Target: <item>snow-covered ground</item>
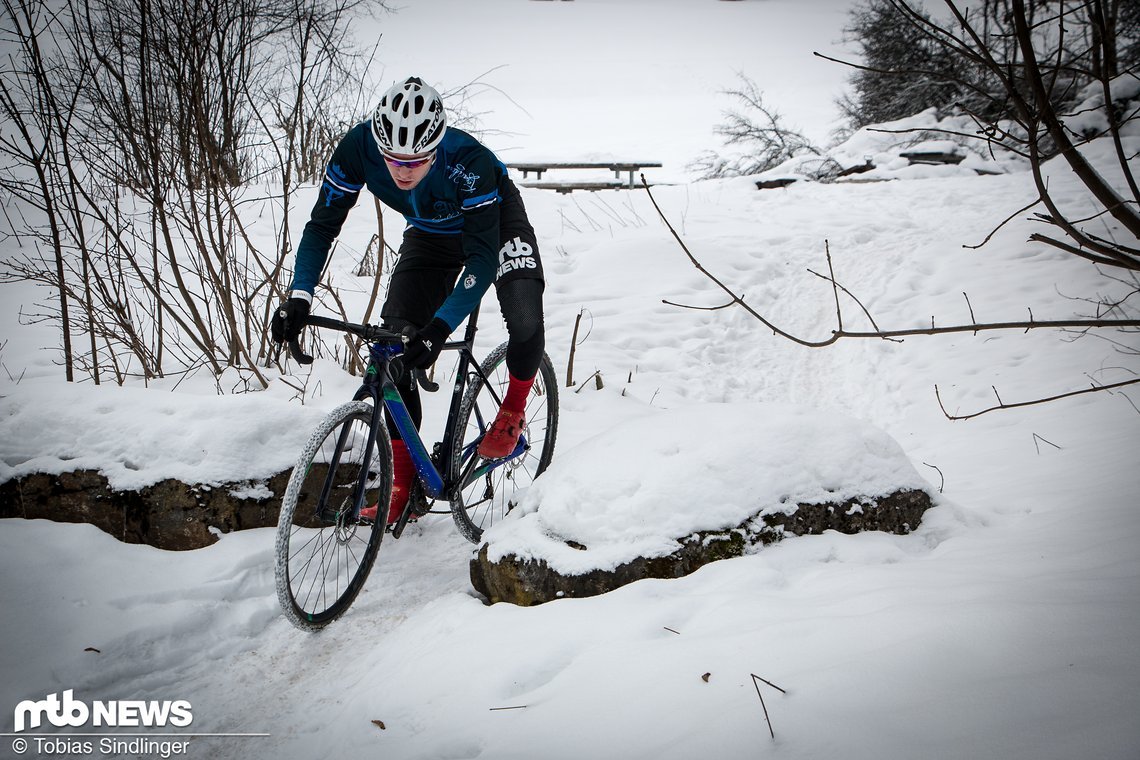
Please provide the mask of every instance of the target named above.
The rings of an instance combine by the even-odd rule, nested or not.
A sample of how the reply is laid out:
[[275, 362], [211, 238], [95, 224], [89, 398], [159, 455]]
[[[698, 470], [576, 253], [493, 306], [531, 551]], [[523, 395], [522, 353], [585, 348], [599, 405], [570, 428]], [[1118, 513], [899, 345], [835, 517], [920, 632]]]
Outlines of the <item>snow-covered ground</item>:
[[[574, 354], [577, 379], [599, 372], [605, 384], [563, 389], [554, 483], [539, 499], [597, 526], [632, 526], [628, 505], [644, 511], [659, 462], [624, 456], [632, 431], [663, 456], [680, 487], [655, 496], [662, 523], [724, 508], [721, 500], [760, 491], [756, 478], [789, 476], [773, 451], [810, 449], [788, 420], [833, 415], [901, 449], [938, 501], [915, 534], [798, 537], [673, 581], [642, 581], [604, 596], [527, 608], [484, 604], [469, 590], [467, 545], [444, 515], [425, 518], [399, 541], [386, 541], [363, 593], [346, 616], [319, 634], [301, 634], [280, 616], [274, 591], [272, 529], [227, 534], [209, 548], [180, 554], [123, 544], [89, 526], [0, 520], [0, 673], [0, 731], [12, 731], [16, 703], [71, 689], [79, 700], [187, 700], [196, 734], [257, 734], [193, 738], [184, 756], [200, 758], [797, 758], [1135, 758], [1140, 756], [1140, 477], [1135, 466], [1140, 424], [1136, 394], [1096, 394], [951, 423], [939, 409], [933, 386], [953, 413], [1010, 402], [1131, 378], [1137, 363], [1105, 341], [1042, 331], [841, 343], [818, 351], [785, 342], [740, 309], [694, 310], [668, 305], [719, 306], [728, 298], [692, 266], [642, 191], [562, 195], [527, 190], [524, 196], [544, 248], [548, 352], [563, 375], [576, 315], [591, 329]], [[898, 180], [867, 184], [810, 184], [759, 192], [748, 179], [657, 186], [652, 194], [700, 262], [781, 328], [818, 340], [836, 325], [832, 289], [820, 278], [830, 249], [837, 277], [887, 329], [968, 321], [1062, 318], [1091, 310], [1074, 296], [1121, 294], [1121, 286], [1066, 255], [1025, 241], [1036, 226], [1017, 218], [980, 250], [967, 249], [1034, 196], [1028, 174], [985, 176], [949, 169], [897, 172]], [[838, 38], [846, 2], [434, 2], [416, 3], [383, 20], [389, 67], [457, 82], [464, 71], [510, 62], [504, 87], [535, 119], [528, 157], [584, 157], [602, 151], [677, 162], [709, 146], [712, 123], [662, 117], [686, 93], [732, 85], [738, 67], [769, 93], [802, 74], [781, 110], [820, 129], [819, 106], [833, 94], [795, 57]], [[218, 395], [212, 378], [128, 388], [65, 384], [43, 327], [19, 325], [15, 310], [35, 296], [27, 287], [5, 285], [0, 384], [0, 476], [98, 466], [121, 488], [175, 476], [212, 482], [261, 477], [289, 466], [319, 415], [346, 399], [356, 385], [328, 361], [314, 364], [304, 404], [279, 380], [262, 394]], [[363, 289], [350, 270], [372, 231], [368, 213], [352, 217], [331, 274], [346, 292]], [[597, 42], [619, 29], [646, 28], [651, 14], [667, 21], [651, 45], [631, 34], [621, 57]], [[617, 114], [631, 92], [646, 102], [643, 111], [597, 132], [583, 113]], [[1082, 203], [1076, 184], [1058, 169], [1050, 185], [1065, 204]], [[490, 349], [505, 336], [489, 301], [480, 345]], [[852, 443], [841, 451], [855, 480], [868, 468]], [[844, 299], [845, 325], [863, 325], [857, 305]], [[724, 456], [724, 441], [755, 449], [756, 456]], [[734, 30], [747, 23], [770, 42], [765, 46]], [[447, 399], [430, 398], [427, 418], [440, 419]], [[568, 42], [541, 35], [555, 17]], [[457, 31], [438, 33], [444, 7]], [[0, 756], [8, 757], [14, 737], [0, 737]], [[419, 50], [431, 21], [431, 55]], [[492, 54], [470, 39], [500, 43]]]

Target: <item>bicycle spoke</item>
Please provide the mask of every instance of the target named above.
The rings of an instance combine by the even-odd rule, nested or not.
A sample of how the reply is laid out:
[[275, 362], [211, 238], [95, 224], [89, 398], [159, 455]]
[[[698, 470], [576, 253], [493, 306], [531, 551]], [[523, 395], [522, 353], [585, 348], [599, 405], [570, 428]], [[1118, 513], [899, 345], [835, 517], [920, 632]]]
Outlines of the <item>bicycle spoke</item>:
[[482, 365], [482, 376], [476, 375], [463, 400], [457, 425], [457, 434], [462, 438], [452, 443], [450, 482], [459, 484], [451, 495], [453, 516], [461, 532], [470, 540], [478, 542], [484, 530], [502, 518], [513, 506], [512, 498], [518, 489], [527, 487], [548, 465], [552, 456], [557, 424], [557, 406], [556, 379], [548, 357], [544, 358], [524, 410], [526, 422], [521, 450], [504, 459], [491, 462], [479, 459], [473, 452], [491, 420], [498, 414], [498, 399], [505, 395], [509, 379], [505, 364], [506, 343], [490, 354]]

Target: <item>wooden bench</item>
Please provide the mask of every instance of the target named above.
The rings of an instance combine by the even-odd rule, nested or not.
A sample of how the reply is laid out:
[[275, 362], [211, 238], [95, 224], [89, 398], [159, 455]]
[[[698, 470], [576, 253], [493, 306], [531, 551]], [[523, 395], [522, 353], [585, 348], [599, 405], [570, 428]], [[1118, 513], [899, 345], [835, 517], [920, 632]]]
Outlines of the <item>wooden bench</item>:
[[[519, 162], [507, 164], [508, 168], [523, 172], [524, 181], [519, 184], [526, 187], [552, 189], [562, 193], [568, 193], [576, 189], [590, 191], [610, 189], [636, 188], [635, 174], [644, 168], [660, 168], [663, 164], [652, 162]], [[614, 172], [616, 179], [609, 181], [541, 182], [543, 173], [552, 170], [606, 170]], [[532, 171], [535, 175], [536, 182], [525, 182]], [[628, 171], [628, 182], [622, 180], [622, 175]]]
[[957, 164], [963, 161], [966, 157], [964, 153], [933, 151], [913, 151], [909, 152], [901, 152], [899, 157], [906, 158], [911, 165], [917, 164], [926, 165]]
[[796, 182], [797, 178], [775, 178], [777, 179], [761, 180], [757, 180], [755, 183], [758, 189], [773, 189], [786, 187]]

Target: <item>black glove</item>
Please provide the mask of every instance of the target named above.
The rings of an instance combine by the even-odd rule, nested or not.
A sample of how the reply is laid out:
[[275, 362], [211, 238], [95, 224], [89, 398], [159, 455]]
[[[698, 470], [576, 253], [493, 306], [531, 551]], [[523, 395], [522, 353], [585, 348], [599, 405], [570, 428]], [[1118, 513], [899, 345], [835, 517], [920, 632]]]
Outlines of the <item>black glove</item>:
[[451, 329], [447, 323], [438, 318], [434, 318], [428, 325], [420, 329], [410, 328], [404, 330], [404, 334], [408, 337], [404, 351], [404, 362], [406, 367], [424, 369], [434, 364]]
[[273, 341], [279, 343], [290, 341], [297, 338], [305, 324], [310, 311], [310, 302], [303, 298], [292, 297], [276, 310], [271, 321], [271, 336]]

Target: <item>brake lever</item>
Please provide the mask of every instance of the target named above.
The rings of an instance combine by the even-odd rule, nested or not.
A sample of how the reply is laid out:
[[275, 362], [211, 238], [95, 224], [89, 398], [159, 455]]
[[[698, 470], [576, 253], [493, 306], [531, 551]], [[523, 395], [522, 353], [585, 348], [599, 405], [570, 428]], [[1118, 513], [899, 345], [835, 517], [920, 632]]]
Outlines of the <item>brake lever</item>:
[[[440, 386], [429, 379], [425, 370], [417, 368], [411, 370], [413, 377], [418, 385], [427, 392], [433, 393], [438, 391]], [[405, 350], [411, 339], [411, 335], [407, 327], [401, 333], [401, 340]], [[398, 377], [403, 371], [402, 363], [399, 358], [394, 358], [392, 362], [396, 370], [393, 374]]]
[[291, 355], [299, 364], [306, 365], [312, 364], [314, 360], [312, 356], [305, 353], [301, 348], [298, 338], [294, 338], [289, 341], [289, 350]]
[[440, 387], [439, 384], [429, 379], [425, 370], [421, 369], [416, 369], [413, 374], [417, 382], [425, 391], [433, 393], [438, 391]]

